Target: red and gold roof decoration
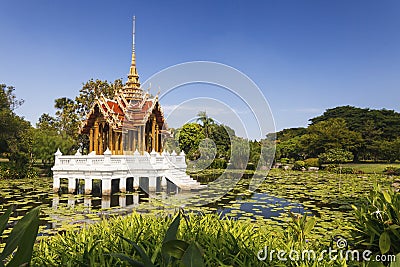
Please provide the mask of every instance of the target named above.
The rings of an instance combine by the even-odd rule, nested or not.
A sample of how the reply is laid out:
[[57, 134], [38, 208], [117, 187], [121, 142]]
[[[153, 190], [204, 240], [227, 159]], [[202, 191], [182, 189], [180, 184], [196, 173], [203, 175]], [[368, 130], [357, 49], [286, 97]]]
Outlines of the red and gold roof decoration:
[[85, 121], [81, 124], [80, 133], [89, 133], [89, 129], [93, 127], [95, 120], [99, 117], [106, 122], [115, 130], [122, 130], [123, 127], [128, 128], [132, 128], [146, 124], [152, 114], [153, 114], [157, 121], [157, 124], [161, 127], [165, 127], [164, 115], [161, 107], [158, 101], [158, 96], [152, 98], [148, 93], [141, 95], [144, 97], [139, 101], [131, 100], [129, 103], [125, 98], [122, 91], [112, 99], [107, 99], [102, 95], [96, 99], [95, 103], [89, 112]]
[[[96, 120], [106, 121], [113, 130], [122, 130], [122, 128], [136, 128], [134, 127], [145, 125], [150, 118], [151, 115], [156, 118], [159, 129], [166, 128], [164, 117], [161, 107], [158, 101], [158, 96], [150, 97], [150, 93], [145, 93], [140, 87], [139, 76], [136, 67], [135, 44], [135, 27], [133, 26], [132, 56], [130, 70], [128, 75], [128, 79], [124, 87], [118, 91], [116, 91], [113, 99], [108, 99], [102, 95], [96, 99], [94, 104], [80, 128], [80, 133], [88, 134], [90, 130], [93, 126]], [[135, 19], [133, 23], [135, 24]]]

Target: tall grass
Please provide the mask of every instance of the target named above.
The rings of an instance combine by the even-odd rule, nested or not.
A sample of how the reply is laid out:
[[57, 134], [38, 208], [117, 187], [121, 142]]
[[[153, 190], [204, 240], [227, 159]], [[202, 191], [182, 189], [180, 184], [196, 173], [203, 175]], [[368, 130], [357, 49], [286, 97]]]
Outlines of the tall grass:
[[[271, 226], [262, 220], [255, 222], [244, 220], [221, 219], [215, 214], [199, 215], [191, 213], [184, 215], [177, 232], [176, 239], [198, 244], [202, 254], [203, 260], [206, 266], [320, 266], [345, 266], [343, 261], [325, 259], [321, 261], [306, 260], [302, 261], [288, 259], [284, 261], [278, 259], [276, 254], [260, 260], [260, 253], [263, 254], [265, 246], [269, 250], [314, 249], [317, 253], [325, 248], [317, 240], [313, 240], [310, 234], [316, 219], [294, 216], [290, 227], [286, 229], [276, 226]], [[163, 258], [162, 248], [165, 235], [173, 220], [172, 216], [144, 215], [134, 213], [128, 216], [104, 220], [97, 224], [87, 226], [78, 231], [69, 231], [55, 236], [42, 238], [35, 248], [32, 266], [126, 266], [126, 262], [114, 256], [116, 253], [125, 255], [136, 261], [140, 262], [143, 257], [133, 248], [131, 243], [125, 241], [128, 239], [137, 244], [140, 248], [156, 266], [162, 266]], [[179, 266], [172, 262], [169, 266]]]

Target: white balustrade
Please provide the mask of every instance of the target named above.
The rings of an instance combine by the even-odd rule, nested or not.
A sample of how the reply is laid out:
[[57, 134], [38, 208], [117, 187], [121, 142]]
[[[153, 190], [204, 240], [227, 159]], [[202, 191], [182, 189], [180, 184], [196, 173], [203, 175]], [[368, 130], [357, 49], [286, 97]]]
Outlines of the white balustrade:
[[[138, 186], [138, 181], [139, 177], [149, 177], [149, 190], [155, 190], [157, 177], [162, 177], [163, 187], [165, 183], [165, 178], [167, 178], [172, 182], [183, 189], [197, 188], [201, 185], [185, 174], [186, 169], [185, 154], [181, 152], [179, 156], [175, 151], [159, 153], [153, 151], [150, 153], [145, 152], [143, 156], [138, 152], [128, 155], [114, 155], [107, 149], [103, 155], [95, 155], [93, 152], [88, 155], [81, 155], [79, 152], [74, 155], [63, 155], [58, 149], [55, 155], [55, 163], [53, 167], [53, 188], [54, 192], [58, 192], [60, 185], [60, 179], [64, 178], [68, 178], [68, 190], [71, 194], [76, 191], [76, 179], [84, 179], [85, 183], [85, 194], [90, 194], [92, 190], [92, 179], [100, 179], [102, 182], [102, 195], [111, 195], [111, 181], [114, 179], [120, 179], [120, 192], [126, 192], [126, 179], [130, 177], [134, 177], [134, 186]], [[173, 172], [173, 170], [179, 170], [179, 172]]]

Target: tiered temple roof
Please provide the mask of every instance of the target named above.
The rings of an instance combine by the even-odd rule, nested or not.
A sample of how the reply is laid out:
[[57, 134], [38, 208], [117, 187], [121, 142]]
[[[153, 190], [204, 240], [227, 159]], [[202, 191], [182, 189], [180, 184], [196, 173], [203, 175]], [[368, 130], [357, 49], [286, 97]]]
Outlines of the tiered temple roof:
[[107, 147], [115, 154], [121, 154], [125, 151], [133, 151], [137, 149], [141, 152], [154, 150], [161, 151], [161, 136], [162, 130], [165, 126], [164, 116], [160, 105], [158, 101], [158, 96], [153, 97], [149, 93], [145, 93], [140, 87], [139, 76], [136, 67], [135, 44], [135, 29], [133, 32], [132, 59], [127, 81], [123, 88], [116, 92], [113, 99], [108, 99], [102, 94], [96, 98], [95, 102], [87, 115], [86, 120], [81, 124], [80, 132], [84, 134], [88, 134], [90, 139], [90, 146], [89, 150], [101, 154], [105, 151]]

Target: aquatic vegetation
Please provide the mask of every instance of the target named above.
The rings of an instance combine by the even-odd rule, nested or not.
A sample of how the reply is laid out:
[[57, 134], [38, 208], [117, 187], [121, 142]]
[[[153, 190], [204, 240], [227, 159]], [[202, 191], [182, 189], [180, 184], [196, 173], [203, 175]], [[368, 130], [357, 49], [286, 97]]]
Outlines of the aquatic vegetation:
[[[385, 175], [341, 175], [325, 172], [300, 172], [276, 170], [271, 170], [269, 174], [259, 188], [254, 192], [248, 190], [252, 176], [246, 173], [227, 194], [213, 203], [208, 203], [207, 194], [201, 198], [191, 198], [185, 209], [203, 213], [216, 213], [234, 218], [244, 217], [253, 220], [260, 218], [266, 219], [275, 224], [286, 226], [289, 219], [288, 211], [304, 214], [305, 213], [316, 215], [320, 221], [313, 233], [325, 240], [337, 234], [349, 236], [348, 226], [355, 220], [351, 205], [359, 206], [365, 199], [374, 183], [378, 182], [384, 185], [389, 185], [393, 179]], [[165, 194], [149, 196], [145, 194], [134, 192], [129, 192], [125, 194], [115, 194], [108, 198], [103, 198], [99, 195], [90, 196], [61, 194], [56, 196], [51, 193], [51, 178], [31, 180], [27, 179], [6, 181], [0, 180], [1, 191], [0, 196], [0, 203], [6, 208], [13, 204], [15, 208], [10, 220], [16, 220], [30, 209], [43, 203], [42, 212], [40, 216], [41, 234], [47, 235], [73, 227], [80, 228], [84, 223], [100, 221], [103, 216], [109, 216], [113, 214], [129, 214], [133, 210], [146, 213], [155, 213], [173, 211], [175, 207], [180, 207], [179, 198], [172, 199], [168, 205], [163, 200]], [[63, 181], [62, 188], [67, 188], [67, 181]], [[211, 174], [213, 170], [206, 170], [207, 174]], [[215, 188], [216, 194], [221, 189]], [[7, 237], [7, 230], [2, 236]], [[210, 190], [211, 198], [214, 191]], [[326, 231], [331, 227], [333, 231]], [[263, 175], [262, 172], [255, 175]]]
[[[362, 175], [321, 172], [303, 172], [276, 170], [271, 170], [259, 188], [254, 192], [249, 190], [252, 177], [250, 173], [245, 174], [225, 195], [213, 203], [208, 203], [208, 197], [212, 197], [231, 184], [221, 184], [221, 188], [214, 188], [202, 197], [194, 197], [186, 202], [185, 211], [193, 213], [193, 218], [214, 216], [222, 221], [232, 221], [232, 227], [238, 231], [243, 231], [235, 225], [247, 224], [256, 229], [263, 229], [261, 233], [268, 237], [261, 240], [270, 242], [272, 237], [280, 239], [273, 241], [275, 247], [287, 248], [299, 246], [298, 239], [307, 239], [306, 245], [321, 247], [329, 245], [335, 236], [342, 236], [351, 241], [350, 229], [356, 220], [352, 206], [359, 207], [366, 202], [366, 198], [376, 182], [386, 187], [393, 182], [393, 176], [366, 174]], [[126, 218], [134, 218], [133, 212], [142, 213], [145, 218], [154, 216], [156, 218], [142, 223], [150, 231], [147, 235], [155, 237], [153, 232], [162, 237], [170, 223], [170, 219], [176, 208], [181, 206], [180, 196], [184, 196], [182, 192], [168, 202], [164, 202], [167, 193], [149, 195], [138, 192], [130, 192], [104, 197], [95, 194], [90, 196], [62, 194], [60, 195], [51, 193], [51, 178], [32, 180], [27, 179], [6, 181], [0, 180], [0, 203], [6, 208], [13, 204], [14, 206], [9, 222], [18, 221], [28, 210], [41, 204], [39, 236], [46, 239], [48, 235], [64, 236], [67, 232], [71, 237], [87, 230], [90, 224], [101, 225], [106, 228], [111, 227], [106, 220], [118, 215], [126, 215]], [[304, 238], [295, 238], [294, 221], [289, 212], [314, 217], [316, 222], [311, 232], [307, 232]], [[161, 252], [162, 238], [154, 240], [157, 244], [158, 253], [147, 247], [154, 242], [142, 239], [133, 234], [123, 236], [141, 246], [151, 259]], [[134, 257], [132, 244], [114, 235], [107, 238], [114, 238], [123, 250], [102, 250], [102, 253], [123, 253], [130, 257]], [[95, 243], [96, 238], [89, 242], [77, 237], [76, 242], [82, 242], [82, 248], [86, 247], [86, 257], [101, 250]], [[201, 225], [190, 233], [204, 232], [204, 234], [216, 235], [215, 219], [210, 219], [209, 225]], [[120, 261], [101, 256], [95, 260], [102, 265], [117, 264], [124, 265]], [[166, 216], [169, 218], [163, 222], [167, 225], [150, 227], [151, 223], [158, 224], [157, 220]], [[177, 238], [181, 240], [192, 240], [193, 236], [185, 236], [179, 230]], [[203, 248], [207, 246], [218, 248], [213, 245], [214, 240], [210, 240], [205, 243], [198, 243]], [[220, 263], [238, 266], [247, 262], [233, 263], [227, 260]], [[11, 231], [11, 224], [3, 233], [2, 238], [7, 237]], [[211, 250], [206, 249], [211, 256], [219, 260], [220, 253], [212, 254]], [[136, 225], [136, 231], [140, 232], [143, 228]], [[265, 172], [258, 172], [254, 175], [265, 175]], [[67, 185], [65, 180], [61, 185], [65, 189]], [[178, 229], [186, 228], [183, 222]], [[92, 229], [92, 231], [101, 237], [103, 233], [98, 233]], [[258, 252], [253, 249], [252, 258]], [[87, 237], [92, 235], [92, 232], [86, 232]], [[229, 175], [239, 175], [232, 171]], [[212, 174], [212, 170], [207, 170], [208, 174]], [[108, 221], [120, 220], [116, 218]], [[213, 229], [205, 229], [206, 226]], [[202, 220], [197, 223], [203, 224]]]

